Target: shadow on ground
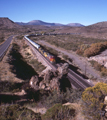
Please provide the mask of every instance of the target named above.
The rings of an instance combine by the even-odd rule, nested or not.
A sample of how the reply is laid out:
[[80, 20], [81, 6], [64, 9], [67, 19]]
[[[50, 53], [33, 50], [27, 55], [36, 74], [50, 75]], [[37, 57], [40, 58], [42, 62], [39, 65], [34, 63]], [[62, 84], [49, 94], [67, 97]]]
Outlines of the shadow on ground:
[[13, 44], [13, 46], [9, 55], [9, 60], [8, 61], [11, 66], [10, 68], [11, 72], [12, 72], [17, 75], [16, 76], [16, 77], [21, 79], [26, 80], [30, 79], [33, 75], [37, 75], [37, 74], [33, 68], [28, 64], [27, 63], [23, 58], [21, 54], [19, 52], [20, 47], [16, 44]]

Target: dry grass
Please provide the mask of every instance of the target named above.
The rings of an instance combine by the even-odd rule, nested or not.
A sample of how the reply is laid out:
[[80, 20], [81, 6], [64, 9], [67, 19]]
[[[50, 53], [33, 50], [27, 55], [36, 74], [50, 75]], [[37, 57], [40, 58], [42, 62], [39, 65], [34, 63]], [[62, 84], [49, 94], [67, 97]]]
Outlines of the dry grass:
[[[39, 36], [38, 39], [43, 40], [44, 40], [50, 43], [51, 44], [56, 46], [59, 47], [63, 48], [67, 50], [71, 50], [75, 51], [81, 48], [83, 45], [88, 47], [89, 46], [93, 43], [95, 43], [102, 42], [103, 40], [103, 42], [107, 40], [104, 40], [96, 38], [88, 38], [82, 37], [78, 35], [58, 35], [52, 36], [54, 35], [49, 36], [43, 35], [45, 36]], [[34, 37], [30, 38], [35, 41], [37, 40], [37, 38], [32, 38]]]
[[[14, 42], [15, 43], [10, 45], [10, 46], [6, 54], [3, 59], [0, 63], [0, 80], [3, 81], [21, 82], [23, 81], [25, 77], [23, 78], [24, 77], [18, 77], [21, 75], [18, 75], [22, 73], [22, 76], [27, 76], [26, 77], [26, 80], [29, 80], [32, 76], [33, 75], [38, 74], [35, 72], [37, 72], [36, 70], [38, 70], [38, 66], [35, 66], [35, 70], [33, 68], [33, 64], [30, 64], [31, 60], [34, 59], [35, 59], [36, 63], [39, 64], [39, 68], [40, 68], [38, 72], [38, 73], [42, 71], [45, 67], [44, 67], [37, 62], [33, 54], [32, 53], [32, 52], [28, 46], [22, 38], [17, 37], [13, 40]], [[14, 50], [14, 48], [16, 49], [17, 47], [12, 48], [14, 47], [12, 46], [15, 44], [17, 45], [21, 48], [18, 48], [19, 50], [20, 51]], [[27, 79], [28, 74], [30, 76]], [[24, 70], [27, 74], [25, 75]], [[33, 74], [31, 76], [30, 72], [31, 73]], [[32, 70], [34, 72], [31, 72]], [[17, 72], [20, 71], [22, 72]], [[22, 66], [21, 64], [22, 62]], [[23, 70], [22, 68], [23, 66]], [[28, 70], [28, 73], [27, 72]]]

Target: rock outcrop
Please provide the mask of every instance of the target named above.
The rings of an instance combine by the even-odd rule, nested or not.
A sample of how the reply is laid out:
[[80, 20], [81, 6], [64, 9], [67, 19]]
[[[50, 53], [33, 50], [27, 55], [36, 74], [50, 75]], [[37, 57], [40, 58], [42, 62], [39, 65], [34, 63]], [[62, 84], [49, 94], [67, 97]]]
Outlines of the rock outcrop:
[[66, 63], [61, 66], [59, 67], [58, 68], [56, 71], [48, 70], [46, 73], [42, 74], [38, 75], [40, 76], [36, 76], [36, 75], [32, 77], [29, 84], [30, 84], [30, 86], [36, 90], [44, 89], [45, 90], [55, 90], [59, 91], [60, 90], [61, 82], [60, 84], [61, 80], [62, 79], [66, 78], [66, 77], [68, 73], [68, 69], [69, 65]]
[[91, 57], [87, 60], [91, 61], [92, 60], [96, 61], [100, 64], [107, 68], [107, 56], [93, 56], [95, 57]]

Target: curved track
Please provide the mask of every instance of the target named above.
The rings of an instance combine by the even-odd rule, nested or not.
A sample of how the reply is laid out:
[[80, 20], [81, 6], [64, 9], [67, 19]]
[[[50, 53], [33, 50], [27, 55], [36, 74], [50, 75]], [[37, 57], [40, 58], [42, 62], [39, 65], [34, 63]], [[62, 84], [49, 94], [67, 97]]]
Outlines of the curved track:
[[[67, 76], [67, 77], [71, 83], [73, 87], [74, 88], [83, 90], [87, 88], [88, 87], [92, 87], [93, 85], [83, 78], [70, 69], [69, 68], [69, 72]], [[36, 55], [37, 51], [41, 56], [43, 59], [44, 60], [45, 60], [48, 65], [54, 70], [58, 69], [57, 68], [57, 65], [52, 64], [40, 53], [37, 49], [30, 44], [30, 46], [34, 47], [32, 49], [33, 49], [33, 53], [34, 51]], [[36, 36], [38, 36], [37, 34]], [[32, 35], [31, 34], [31, 36], [32, 36]]]

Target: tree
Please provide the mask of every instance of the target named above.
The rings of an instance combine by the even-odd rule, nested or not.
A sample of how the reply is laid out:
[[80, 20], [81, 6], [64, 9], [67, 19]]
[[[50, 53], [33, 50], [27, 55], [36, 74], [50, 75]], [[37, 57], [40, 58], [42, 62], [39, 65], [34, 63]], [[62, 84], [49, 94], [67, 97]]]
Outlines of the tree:
[[89, 118], [87, 119], [91, 119], [93, 118], [95, 120], [100, 120], [101, 116], [102, 109], [104, 106], [104, 99], [107, 94], [107, 84], [103, 83], [99, 83], [97, 84], [93, 87], [90, 87], [85, 90], [82, 95], [82, 97], [83, 103], [82, 101], [83, 113]]

